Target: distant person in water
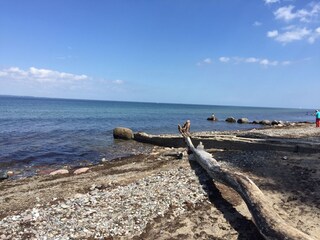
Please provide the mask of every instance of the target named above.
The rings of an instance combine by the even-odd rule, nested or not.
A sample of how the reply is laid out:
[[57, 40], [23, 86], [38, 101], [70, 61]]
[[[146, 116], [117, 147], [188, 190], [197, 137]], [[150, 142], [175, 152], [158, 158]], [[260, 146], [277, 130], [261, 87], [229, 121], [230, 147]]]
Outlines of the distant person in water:
[[320, 111], [318, 110], [315, 111], [316, 119], [316, 127], [320, 127]]

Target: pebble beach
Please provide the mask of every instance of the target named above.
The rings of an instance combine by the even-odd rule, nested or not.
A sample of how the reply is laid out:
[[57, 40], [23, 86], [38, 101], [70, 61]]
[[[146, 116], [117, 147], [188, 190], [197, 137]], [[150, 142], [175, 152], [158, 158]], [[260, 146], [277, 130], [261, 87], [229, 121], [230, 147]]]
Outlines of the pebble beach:
[[[90, 166], [87, 172], [76, 175], [72, 173], [57, 175], [40, 175], [17, 180], [7, 180], [0, 182], [1, 199], [0, 216], [0, 239], [263, 239], [254, 225], [244, 202], [232, 189], [210, 179], [201, 167], [189, 160], [185, 148], [168, 148], [152, 146], [150, 152]], [[237, 171], [247, 174], [273, 203], [274, 210], [283, 218], [294, 226], [316, 239], [320, 234], [320, 194], [320, 159], [318, 153], [301, 153], [277, 151], [237, 151], [222, 149], [207, 149], [218, 161]], [[320, 132], [312, 124], [296, 127], [241, 131], [236, 134], [252, 136], [280, 137], [309, 140], [314, 143], [319, 141]], [[175, 153], [182, 153], [182, 159], [177, 158]], [[225, 134], [235, 134], [233, 131]]]

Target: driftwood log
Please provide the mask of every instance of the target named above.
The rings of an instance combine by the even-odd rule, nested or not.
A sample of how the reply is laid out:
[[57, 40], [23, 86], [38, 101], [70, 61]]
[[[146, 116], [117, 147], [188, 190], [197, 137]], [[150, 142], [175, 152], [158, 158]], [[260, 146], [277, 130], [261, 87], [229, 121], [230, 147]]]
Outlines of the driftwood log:
[[254, 182], [242, 173], [232, 171], [226, 167], [221, 166], [212, 156], [212, 155], [205, 151], [203, 145], [200, 143], [196, 149], [191, 140], [191, 136], [189, 131], [190, 127], [190, 121], [188, 120], [182, 128], [179, 124], [178, 127], [180, 133], [181, 133], [188, 147], [189, 153], [193, 153], [193, 158], [202, 166], [213, 179], [222, 183], [234, 189], [242, 198], [246, 204], [252, 216], [254, 222], [257, 228], [264, 237], [265, 239], [288, 240], [312, 240], [313, 238], [288, 224], [276, 213], [271, 204]]

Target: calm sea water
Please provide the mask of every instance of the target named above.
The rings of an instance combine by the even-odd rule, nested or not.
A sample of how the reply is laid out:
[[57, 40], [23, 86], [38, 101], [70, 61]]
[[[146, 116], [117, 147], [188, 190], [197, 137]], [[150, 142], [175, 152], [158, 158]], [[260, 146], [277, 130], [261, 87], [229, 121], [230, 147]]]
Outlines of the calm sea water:
[[[177, 133], [177, 124], [182, 124], [189, 118], [192, 124], [190, 130], [195, 131], [233, 130], [257, 127], [257, 125], [228, 124], [224, 120], [228, 117], [232, 116], [236, 118], [246, 117], [250, 120], [275, 119], [289, 121], [313, 121], [314, 116], [307, 115], [314, 110], [246, 107], [216, 106], [144, 103], [124, 102], [52, 99], [21, 97], [11, 97], [1, 96], [0, 101], [0, 169], [23, 169], [31, 174], [38, 168], [45, 166], [55, 167], [65, 165], [76, 165], [99, 162], [103, 157], [107, 159], [130, 155], [133, 148], [138, 149], [142, 147], [133, 142], [113, 141], [112, 130], [119, 126], [129, 127], [134, 131], [144, 131], [150, 133]], [[221, 120], [219, 122], [212, 122], [205, 120], [213, 113]]]

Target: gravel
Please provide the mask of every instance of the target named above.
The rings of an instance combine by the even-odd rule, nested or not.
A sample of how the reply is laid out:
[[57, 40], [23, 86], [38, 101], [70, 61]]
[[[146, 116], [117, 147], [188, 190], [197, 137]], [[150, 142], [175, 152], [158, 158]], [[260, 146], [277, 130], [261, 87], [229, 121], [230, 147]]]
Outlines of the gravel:
[[37, 204], [32, 208], [15, 215], [7, 216], [0, 221], [0, 239], [86, 239], [103, 239], [108, 237], [131, 238], [134, 236], [138, 236], [146, 230], [147, 224], [157, 217], [166, 217], [167, 213], [175, 217], [184, 213], [190, 205], [195, 205], [206, 200], [207, 196], [193, 170], [181, 167], [166, 171], [164, 171], [139, 180], [128, 185], [118, 187], [111, 189], [101, 189], [94, 185], [91, 187], [89, 192], [85, 194], [77, 194], [71, 198], [44, 205]]

